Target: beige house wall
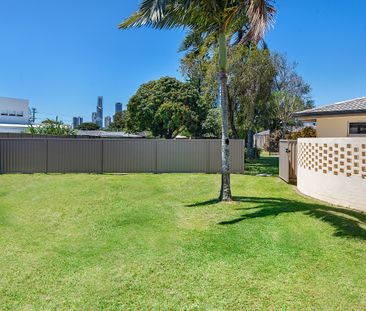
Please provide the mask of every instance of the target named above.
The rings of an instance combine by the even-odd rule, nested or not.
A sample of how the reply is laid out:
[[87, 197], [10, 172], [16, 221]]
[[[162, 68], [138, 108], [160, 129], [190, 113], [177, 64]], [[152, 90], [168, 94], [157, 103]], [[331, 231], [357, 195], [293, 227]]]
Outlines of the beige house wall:
[[349, 116], [339, 117], [335, 116], [329, 117], [317, 117], [317, 137], [349, 137], [348, 130], [348, 124], [351, 122], [366, 122], [366, 115], [364, 116]]
[[299, 191], [306, 195], [337, 205], [361, 210], [366, 212], [366, 138], [305, 138], [298, 140], [298, 153], [297, 186]]

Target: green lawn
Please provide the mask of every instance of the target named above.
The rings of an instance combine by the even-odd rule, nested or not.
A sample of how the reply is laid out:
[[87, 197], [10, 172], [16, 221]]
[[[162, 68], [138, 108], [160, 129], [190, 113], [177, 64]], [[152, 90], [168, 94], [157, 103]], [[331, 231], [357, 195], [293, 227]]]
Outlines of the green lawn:
[[265, 178], [239, 175], [232, 176], [233, 189], [237, 202], [232, 204], [217, 204], [216, 198], [221, 176], [200, 174], [80, 175], [4, 175], [0, 176], [0, 310], [248, 310], [366, 310], [366, 215], [348, 210], [329, 207], [298, 195], [293, 187], [274, 177]]
[[279, 172], [278, 170], [279, 160], [278, 156], [269, 156], [268, 152], [263, 152], [263, 156], [260, 159], [256, 160], [248, 160], [245, 164], [245, 174], [254, 176], [260, 174], [268, 174], [273, 176], [277, 176]]

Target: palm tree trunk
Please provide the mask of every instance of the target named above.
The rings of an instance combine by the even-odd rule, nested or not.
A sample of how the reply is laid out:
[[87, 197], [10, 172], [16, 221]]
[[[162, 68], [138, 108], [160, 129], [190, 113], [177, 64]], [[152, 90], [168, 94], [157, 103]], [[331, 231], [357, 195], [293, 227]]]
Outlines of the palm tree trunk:
[[231, 130], [231, 134], [233, 139], [238, 139], [239, 137], [235, 124], [235, 106], [233, 98], [230, 96], [230, 92], [228, 86], [227, 87], [228, 98], [229, 116], [229, 125]]
[[220, 200], [223, 201], [231, 201], [232, 199], [231, 195], [230, 176], [230, 159], [229, 142], [230, 144], [229, 135], [229, 119], [228, 104], [227, 81], [227, 54], [226, 37], [224, 32], [220, 32], [219, 37], [219, 65], [220, 95], [220, 99], [222, 115], [222, 145], [221, 149], [222, 155], [222, 167], [221, 171], [222, 177], [221, 183]]

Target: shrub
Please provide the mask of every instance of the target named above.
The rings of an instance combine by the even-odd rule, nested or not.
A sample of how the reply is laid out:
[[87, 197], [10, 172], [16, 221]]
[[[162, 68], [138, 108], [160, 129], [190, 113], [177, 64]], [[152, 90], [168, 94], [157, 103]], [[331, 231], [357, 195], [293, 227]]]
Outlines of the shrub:
[[246, 148], [245, 149], [245, 159], [250, 160], [255, 160], [260, 158], [260, 155], [262, 151], [262, 149], [255, 147], [250, 149]]
[[309, 138], [316, 137], [316, 131], [314, 128], [310, 127], [306, 127], [298, 131], [290, 133], [286, 135], [286, 138], [290, 140], [296, 140], [299, 138]]

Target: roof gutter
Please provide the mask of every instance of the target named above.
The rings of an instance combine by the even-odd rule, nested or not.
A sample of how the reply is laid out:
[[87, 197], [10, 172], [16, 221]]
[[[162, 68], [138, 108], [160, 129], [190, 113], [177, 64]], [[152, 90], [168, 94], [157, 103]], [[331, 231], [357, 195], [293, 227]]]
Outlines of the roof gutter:
[[308, 117], [327, 116], [336, 116], [351, 115], [366, 114], [366, 109], [361, 109], [357, 110], [352, 110], [334, 111], [330, 111], [310, 112], [299, 112], [294, 114], [294, 117], [300, 118], [303, 117]]

